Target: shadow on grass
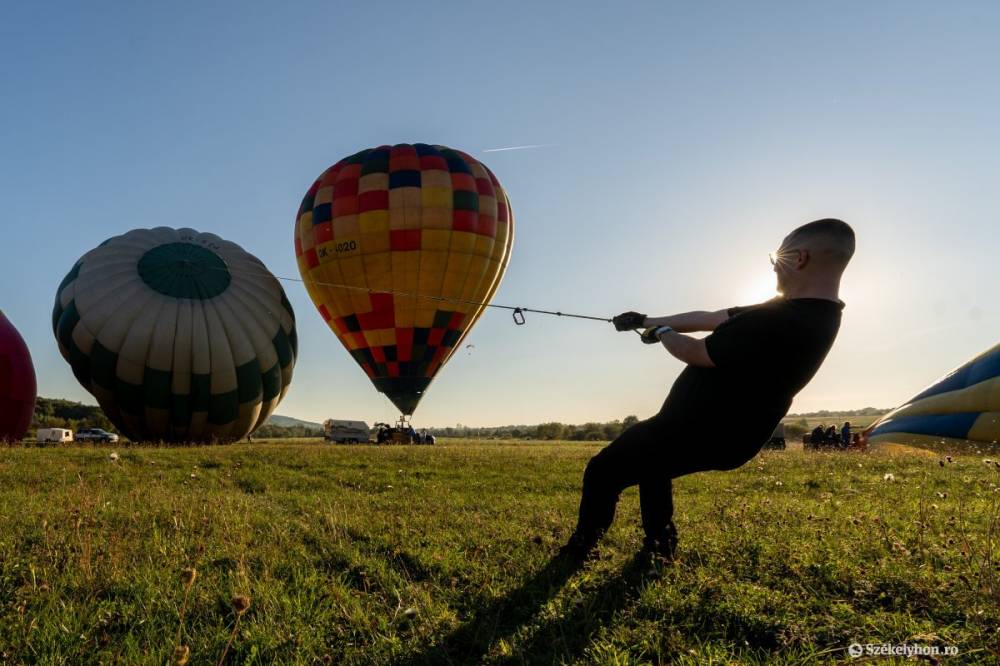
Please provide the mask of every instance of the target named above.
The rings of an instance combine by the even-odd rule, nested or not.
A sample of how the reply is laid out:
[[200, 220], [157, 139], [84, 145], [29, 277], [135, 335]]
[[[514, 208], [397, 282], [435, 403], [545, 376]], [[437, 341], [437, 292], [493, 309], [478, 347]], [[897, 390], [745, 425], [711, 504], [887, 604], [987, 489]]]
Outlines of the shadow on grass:
[[555, 597], [567, 582], [581, 567], [556, 556], [520, 587], [475, 611], [469, 620], [449, 634], [417, 652], [401, 657], [393, 662], [394, 666], [415, 666], [429, 664], [479, 664], [485, 660], [491, 648], [503, 639], [510, 640], [522, 627], [533, 626], [527, 639], [513, 647], [513, 653], [504, 657], [490, 657], [493, 661], [516, 663], [551, 663], [572, 660], [582, 654], [595, 636], [617, 612], [634, 602], [644, 582], [642, 559], [637, 555], [626, 564], [620, 575], [610, 577], [596, 586], [581, 588], [581, 597], [566, 611], [557, 617], [536, 621], [535, 617], [548, 601]]

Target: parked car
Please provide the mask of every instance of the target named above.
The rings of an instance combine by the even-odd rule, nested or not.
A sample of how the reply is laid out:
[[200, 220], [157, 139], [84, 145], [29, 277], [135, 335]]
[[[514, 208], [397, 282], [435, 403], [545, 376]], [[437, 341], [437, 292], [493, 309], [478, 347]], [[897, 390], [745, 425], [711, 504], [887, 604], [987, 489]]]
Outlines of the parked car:
[[72, 430], [60, 428], [41, 428], [37, 430], [36, 438], [39, 443], [72, 443], [74, 439]]
[[784, 450], [786, 447], [785, 432], [784, 422], [779, 422], [772, 434], [770, 438], [765, 444], [763, 448], [768, 449], [773, 449]]
[[120, 439], [118, 435], [99, 428], [83, 428], [78, 430], [75, 436], [75, 441], [80, 442], [92, 442], [115, 443]]

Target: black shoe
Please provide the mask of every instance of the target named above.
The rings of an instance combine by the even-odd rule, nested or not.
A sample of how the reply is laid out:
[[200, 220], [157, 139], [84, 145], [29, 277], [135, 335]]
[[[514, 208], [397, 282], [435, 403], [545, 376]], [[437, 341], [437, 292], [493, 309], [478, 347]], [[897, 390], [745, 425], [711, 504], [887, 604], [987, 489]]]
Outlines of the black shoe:
[[675, 560], [678, 540], [676, 527], [671, 523], [656, 537], [647, 536], [644, 540], [642, 551], [667, 562]]
[[567, 543], [560, 548], [558, 552], [559, 557], [571, 562], [580, 563], [593, 559], [597, 554], [597, 539], [585, 537], [575, 532], [570, 538]]

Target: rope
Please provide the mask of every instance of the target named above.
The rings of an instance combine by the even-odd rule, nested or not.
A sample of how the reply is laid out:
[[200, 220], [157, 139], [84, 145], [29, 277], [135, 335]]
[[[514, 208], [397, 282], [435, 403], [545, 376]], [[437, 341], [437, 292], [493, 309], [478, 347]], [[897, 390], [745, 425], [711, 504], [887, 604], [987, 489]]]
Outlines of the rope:
[[[415, 293], [388, 289], [380, 289], [360, 286], [310, 280], [310, 284], [321, 286], [366, 292], [370, 294], [388, 294], [434, 301], [499, 309], [511, 311], [515, 324], [521, 325], [525, 324], [524, 313], [530, 313], [612, 323], [614, 318], [603, 317], [524, 307], [496, 304], [485, 302]], [[277, 280], [306, 284], [306, 279], [274, 275]], [[228, 265], [225, 269], [208, 267], [209, 270], [227, 270], [231, 272], [250, 273], [259, 275], [260, 272], [241, 270]], [[641, 336], [642, 332], [636, 329], [635, 333]]]
[[[492, 308], [513, 311], [516, 322], [523, 323], [523, 313], [532, 313], [612, 323], [612, 317], [602, 317], [517, 306], [504, 305], [470, 300], [423, 294], [387, 289], [380, 289], [312, 280], [308, 280], [310, 284], [321, 286], [366, 292], [372, 294], [390, 294], [404, 297], [425, 299], [433, 301]], [[307, 283], [304, 279], [275, 275], [276, 279], [288, 282]], [[251, 271], [241, 271], [230, 266], [228, 270], [238, 272], [253, 272]], [[519, 322], [517, 318], [518, 314], [522, 315]], [[220, 268], [214, 270], [225, 270]]]

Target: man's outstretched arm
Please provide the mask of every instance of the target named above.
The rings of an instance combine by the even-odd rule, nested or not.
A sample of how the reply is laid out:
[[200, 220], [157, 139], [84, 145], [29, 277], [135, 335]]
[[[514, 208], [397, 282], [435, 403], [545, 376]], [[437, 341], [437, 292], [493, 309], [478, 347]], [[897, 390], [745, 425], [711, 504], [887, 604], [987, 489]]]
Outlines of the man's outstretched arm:
[[681, 334], [675, 331], [670, 331], [660, 335], [660, 341], [669, 353], [679, 360], [688, 365], [698, 367], [713, 368], [715, 364], [708, 353], [706, 344], [704, 340]]
[[695, 311], [660, 317], [647, 317], [645, 321], [645, 327], [668, 326], [681, 333], [689, 332], [712, 331], [718, 326], [729, 318], [728, 311], [724, 309], [717, 311]]

